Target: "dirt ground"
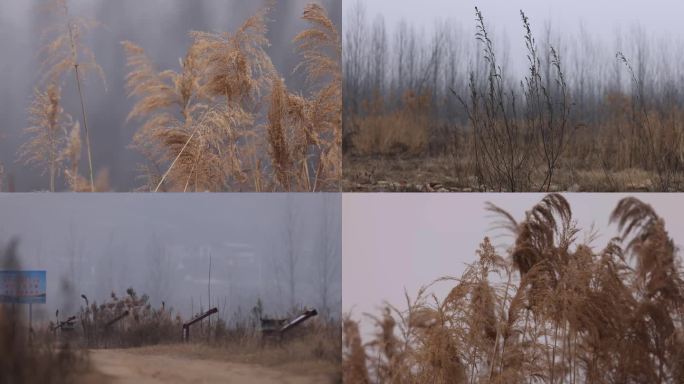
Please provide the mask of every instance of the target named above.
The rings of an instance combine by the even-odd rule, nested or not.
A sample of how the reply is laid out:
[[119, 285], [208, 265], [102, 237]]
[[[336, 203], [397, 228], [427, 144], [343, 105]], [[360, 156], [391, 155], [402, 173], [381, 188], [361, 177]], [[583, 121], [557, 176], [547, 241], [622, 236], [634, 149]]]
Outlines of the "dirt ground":
[[[347, 192], [479, 192], [484, 191], [478, 185], [472, 166], [449, 156], [437, 157], [345, 156], [343, 163], [342, 191]], [[607, 173], [601, 169], [591, 170], [568, 170], [568, 167], [560, 167], [556, 173], [549, 191], [560, 192], [642, 192], [653, 191], [653, 186], [650, 181], [654, 175], [640, 169], [629, 169]], [[676, 185], [672, 191], [681, 190]], [[534, 184], [541, 185], [541, 179]], [[537, 189], [530, 192], [539, 192]]]
[[160, 348], [156, 347], [125, 349], [91, 350], [89, 354], [92, 371], [80, 380], [83, 384], [96, 383], [139, 383], [143, 384], [162, 383], [237, 383], [290, 384], [331, 383], [330, 374], [320, 367], [307, 367], [305, 362], [298, 366], [267, 366], [256, 364], [229, 361], [219, 358], [201, 358], [197, 354], [189, 353], [184, 346]]

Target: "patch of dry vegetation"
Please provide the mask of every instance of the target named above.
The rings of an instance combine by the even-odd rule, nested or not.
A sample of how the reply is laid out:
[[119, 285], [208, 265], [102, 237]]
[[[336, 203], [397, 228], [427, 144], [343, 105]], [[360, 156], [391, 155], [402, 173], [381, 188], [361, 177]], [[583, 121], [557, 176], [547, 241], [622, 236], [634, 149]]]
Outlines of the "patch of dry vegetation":
[[[187, 321], [164, 303], [158, 309], [152, 306], [147, 295], [139, 295], [130, 287], [121, 298], [112, 292], [110, 299], [102, 303], [88, 303], [87, 295], [82, 297], [86, 304], [76, 316], [78, 323], [74, 332], [69, 333], [57, 331], [56, 334], [82, 347], [91, 349], [108, 348], [149, 348], [161, 350], [186, 351], [190, 356], [289, 368], [304, 364], [328, 374], [338, 382], [341, 377], [341, 326], [337, 320], [316, 317], [284, 334], [282, 338], [270, 338], [262, 334], [260, 322], [264, 312], [260, 302], [246, 315], [239, 311], [228, 317], [220, 315], [200, 321], [191, 327], [189, 342], [182, 342], [182, 326]], [[293, 318], [299, 315], [300, 311], [293, 310], [287, 317]], [[192, 317], [200, 315], [202, 311]]]
[[290, 93], [265, 50], [268, 45], [266, 20], [271, 7], [266, 7], [250, 18], [234, 33], [191, 32], [192, 43], [179, 71], [157, 71], [141, 47], [129, 42], [123, 42], [130, 70], [126, 81], [130, 96], [138, 99], [128, 118], [141, 119], [144, 123], [135, 135], [133, 146], [146, 156], [150, 163], [143, 168], [149, 190], [198, 191], [251, 190], [256, 191], [302, 191], [337, 190], [341, 169], [341, 77], [339, 68], [340, 44], [336, 29], [321, 6], [311, 4], [305, 8], [302, 18], [312, 25], [293, 39], [303, 59], [298, 67], [305, 71], [311, 89], [304, 95]]
[[[293, 71], [301, 73], [307, 82], [301, 92], [288, 90], [284, 80], [273, 65], [267, 51], [268, 16], [274, 3], [269, 3], [232, 32], [214, 33], [194, 31], [189, 34], [191, 43], [178, 69], [158, 70], [140, 45], [127, 41], [122, 42], [127, 61], [126, 89], [136, 103], [128, 116], [129, 121], [139, 122], [131, 146], [148, 160], [139, 166], [140, 176], [144, 181], [142, 191], [338, 191], [342, 170], [341, 139], [341, 42], [337, 30], [324, 8], [314, 3], [305, 6], [301, 16], [310, 26], [295, 37], [292, 44], [302, 59]], [[96, 21], [74, 16], [69, 13], [68, 0], [50, 0], [45, 8], [56, 19], [45, 31], [48, 40], [41, 52], [45, 77], [35, 92], [34, 101], [30, 109], [30, 127], [25, 130], [29, 138], [20, 151], [21, 159], [49, 173], [50, 190], [55, 191], [57, 177], [65, 162], [69, 163], [64, 170], [64, 183], [73, 191], [98, 191], [109, 188], [105, 170], [94, 175], [90, 142], [91, 130], [87, 121], [86, 98], [82, 91], [82, 83], [87, 73], [94, 72], [105, 77], [93, 54], [82, 42], [84, 32], [99, 25]], [[73, 122], [61, 105], [61, 88], [73, 74], [81, 108], [79, 121]], [[81, 145], [81, 128], [83, 126], [89, 173], [87, 179], [79, 175]]]
[[[51, 332], [33, 331], [28, 329], [23, 313], [25, 312], [23, 306], [13, 306], [2, 302], [0, 306], [0, 383], [73, 383], [76, 377], [90, 369], [86, 353], [76, 345], [67, 343], [58, 346]], [[18, 269], [17, 242], [13, 240], [0, 255], [0, 269]]]
[[[455, 26], [437, 24], [432, 36], [424, 38], [405, 22], [396, 26], [390, 40], [380, 17], [367, 25], [362, 3], [350, 10], [345, 52], [344, 190], [388, 190], [365, 180], [366, 172], [383, 173], [386, 178], [377, 181], [392, 183], [404, 181], [411, 185], [433, 183], [451, 183], [455, 177], [458, 190], [495, 191], [678, 191], [684, 186], [684, 130], [683, 99], [677, 87], [679, 75], [666, 69], [677, 62], [671, 55], [674, 48], [663, 43], [663, 62], [646, 61], [644, 54], [649, 48], [645, 38], [637, 36], [629, 58], [620, 53], [593, 66], [586, 66], [596, 53], [583, 46], [594, 43], [590, 36], [574, 45], [560, 44], [564, 36], [551, 36], [550, 29], [539, 43], [526, 15], [521, 11], [527, 67], [519, 80], [508, 71], [508, 58], [496, 43], [481, 12], [477, 9], [475, 42]], [[423, 163], [430, 173], [443, 173], [432, 180], [423, 181], [419, 175], [403, 174], [394, 163], [413, 160]], [[639, 179], [624, 180], [623, 173], [637, 174]], [[452, 169], [441, 170], [443, 162], [453, 162]], [[377, 169], [377, 158], [385, 160], [382, 168]], [[413, 95], [418, 102], [407, 101], [407, 95]], [[589, 173], [600, 177], [585, 178], [580, 175]], [[616, 43], [615, 52], [625, 48]]]
[[380, 155], [384, 156], [398, 155], [417, 156], [425, 152], [428, 142], [428, 132], [427, 128], [430, 122], [428, 107], [430, 102], [428, 95], [415, 95], [408, 91], [403, 97], [401, 108], [388, 113], [383, 113], [382, 100], [378, 99], [371, 103], [364, 103], [368, 113], [356, 118], [352, 117], [353, 121], [349, 123], [357, 133], [349, 138], [350, 146], [356, 153], [370, 155]]
[[571, 207], [561, 195], [549, 194], [528, 212], [521, 223], [501, 208], [492, 205], [488, 208], [502, 218], [499, 224], [516, 238], [503, 258], [486, 237], [477, 251], [477, 259], [457, 278], [442, 278], [433, 283], [453, 283], [453, 288], [444, 300], [430, 295], [426, 286], [413, 298], [406, 296], [406, 311], [389, 305], [379, 317], [370, 316], [378, 331], [370, 341], [362, 342], [357, 321], [346, 319], [344, 326], [345, 383], [516, 383], [529, 382], [552, 383], [676, 383], [683, 377], [684, 323], [684, 283], [681, 259], [663, 221], [650, 206], [634, 198], [626, 198], [620, 201], [610, 217], [621, 233], [600, 250], [594, 250], [589, 243], [576, 240], [579, 230], [573, 221]]

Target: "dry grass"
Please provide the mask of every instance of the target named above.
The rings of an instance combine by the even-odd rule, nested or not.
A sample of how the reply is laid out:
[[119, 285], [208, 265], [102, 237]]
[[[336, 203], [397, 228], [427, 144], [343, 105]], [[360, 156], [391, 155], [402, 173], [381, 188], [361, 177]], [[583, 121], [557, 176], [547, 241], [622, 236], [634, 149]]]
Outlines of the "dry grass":
[[[66, 343], [58, 347], [51, 333], [38, 330], [31, 333], [26, 325], [26, 320], [23, 315], [24, 311], [21, 305], [16, 307], [6, 304], [0, 304], [0, 383], [72, 383], [78, 375], [88, 371], [89, 367], [87, 356], [77, 345]], [[13, 241], [0, 253], [0, 269], [19, 269], [18, 258], [16, 254], [17, 242]]]
[[380, 99], [373, 103], [368, 103], [367, 107], [371, 112], [364, 116], [355, 118], [348, 124], [353, 133], [348, 136], [355, 155], [363, 156], [374, 155], [393, 155], [418, 156], [427, 150], [429, 136], [428, 127], [431, 122], [428, 111], [430, 100], [427, 95], [415, 95], [408, 91], [403, 98], [401, 108], [393, 112], [383, 113]]
[[82, 42], [84, 32], [100, 25], [96, 20], [80, 17], [76, 17], [70, 14], [68, 0], [50, 0], [43, 7], [44, 12], [54, 17], [53, 24], [49, 25], [44, 32], [48, 40], [41, 50], [41, 54], [44, 58], [42, 65], [46, 80], [50, 84], [63, 84], [69, 74], [73, 71], [75, 81], [78, 92], [81, 110], [81, 122], [85, 130], [86, 146], [89, 170], [89, 179], [91, 192], [95, 191], [91, 148], [90, 143], [90, 134], [85, 104], [85, 99], [82, 89], [82, 83], [87, 73], [94, 72], [99, 75], [103, 83], [105, 83], [103, 69], [97, 64], [93, 52]]
[[[423, 41], [408, 25], [397, 25], [395, 36], [386, 43], [382, 28], [365, 24], [363, 13], [352, 13], [345, 68], [348, 72], [345, 91], [344, 189], [373, 191], [384, 188], [364, 181], [366, 173], [383, 173], [387, 177], [376, 180], [388, 183], [427, 184], [450, 184], [456, 176], [458, 188], [479, 191], [642, 191], [680, 191], [684, 186], [684, 131], [681, 95], [643, 74], [651, 69], [638, 62], [633, 69], [630, 59], [620, 54], [612, 64], [619, 80], [597, 79], [591, 95], [586, 94], [585, 74], [569, 63], [583, 60], [581, 50], [562, 58], [548, 34], [542, 43], [538, 43], [531, 23], [521, 11], [527, 68], [520, 79], [513, 78], [498, 53], [503, 52], [491, 36], [483, 15], [476, 9], [476, 50], [468, 51], [464, 41], [459, 41], [460, 29], [438, 28], [432, 39]], [[428, 168], [436, 177], [425, 181], [421, 175], [394, 172], [392, 162], [422, 162], [421, 171]], [[406, 94], [424, 95], [420, 103], [405, 102]], [[442, 164], [450, 161], [454, 166], [440, 174]], [[626, 173], [640, 176], [638, 180], [624, 180]], [[384, 159], [387, 166], [377, 170], [378, 159]], [[620, 83], [620, 75], [624, 70], [626, 84]], [[584, 68], [586, 72], [593, 73], [594, 68]], [[667, 81], [676, 82], [678, 78], [670, 77]]]
[[[173, 309], [162, 308], [154, 308], [149, 304], [147, 295], [140, 296], [130, 287], [124, 296], [120, 298], [113, 292], [109, 301], [99, 304], [95, 302], [86, 307], [82, 308], [78, 316], [80, 323], [84, 345], [89, 348], [136, 347], [144, 345], [153, 345], [161, 343], [180, 342], [182, 321], [178, 315], [173, 316]], [[127, 310], [129, 315], [113, 324], [107, 325], [111, 321], [124, 314]]]
[[71, 118], [61, 107], [61, 88], [51, 82], [44, 91], [35, 88], [33, 102], [28, 110], [30, 126], [23, 131], [31, 138], [19, 148], [20, 159], [30, 165], [34, 165], [49, 173], [49, 184], [51, 193], [55, 191], [55, 181], [63, 160], [60, 156], [66, 145], [65, 133], [69, 126], [73, 125]]
[[298, 67], [305, 71], [310, 89], [305, 96], [289, 93], [265, 50], [269, 43], [266, 37], [270, 6], [264, 7], [233, 33], [191, 32], [192, 42], [180, 71], [157, 71], [141, 47], [129, 42], [123, 42], [128, 59], [127, 87], [130, 96], [138, 99], [128, 118], [144, 121], [134, 138], [133, 146], [148, 158], [149, 164], [143, 167], [148, 190], [197, 191], [253, 190], [308, 191], [336, 189], [341, 171], [341, 155], [339, 149], [341, 137], [341, 77], [339, 67], [339, 40], [336, 29], [321, 6], [310, 5], [305, 8], [302, 18], [311, 24], [311, 28], [300, 33], [294, 40], [303, 59]]
[[[292, 71], [302, 74], [305, 84], [300, 92], [289, 91], [266, 51], [270, 43], [267, 37], [269, 16], [274, 3], [270, 2], [232, 32], [189, 32], [190, 44], [178, 69], [157, 69], [142, 47], [130, 41], [122, 42], [127, 61], [126, 89], [135, 103], [128, 116], [129, 121], [139, 122], [131, 146], [145, 157], [146, 162], [137, 166], [144, 183], [138, 190], [146, 191], [338, 191], [342, 170], [341, 139], [341, 41], [337, 29], [322, 6], [310, 4], [305, 7], [300, 18], [310, 25], [293, 39], [292, 46], [302, 59]], [[91, 130], [88, 123], [82, 84], [86, 75], [92, 72], [100, 75], [104, 83], [104, 74], [91, 51], [82, 41], [87, 30], [98, 26], [98, 22], [69, 14], [69, 0], [50, 0], [44, 8], [54, 19], [44, 32], [48, 40], [41, 52], [45, 76], [31, 108], [31, 127], [26, 130], [31, 137], [21, 151], [22, 159], [50, 172], [50, 191], [57, 189], [55, 178], [64, 162], [68, 161], [64, 176], [65, 186], [74, 191], [100, 191], [109, 188], [105, 165], [94, 171], [90, 142]], [[78, 91], [80, 107], [79, 128], [63, 127], [62, 119], [68, 116], [60, 107], [60, 90], [72, 74]], [[80, 127], [84, 130], [84, 146], [88, 162], [88, 174], [85, 180], [78, 174], [82, 141]]]
[[[184, 344], [183, 349], [200, 358], [204, 357], [271, 366], [295, 366], [304, 362], [341, 378], [341, 326], [338, 321], [319, 318], [312, 319], [286, 333], [280, 341], [262, 337], [259, 326], [262, 309], [258, 302], [248, 315], [237, 312], [231, 318], [215, 317], [210, 321], [204, 320], [192, 326], [190, 342]], [[164, 304], [157, 309], [152, 306], [147, 295], [139, 295], [130, 287], [121, 298], [113, 292], [110, 299], [100, 304], [94, 302], [82, 307], [78, 315], [78, 329], [71, 341], [88, 348], [132, 348], [177, 349], [182, 340], [182, 324], [187, 321]], [[288, 318], [294, 318], [299, 311], [293, 311]], [[115, 323], [108, 325], [112, 320], [120, 317]], [[129, 315], [121, 317], [126, 311]]]
[[684, 346], [684, 284], [681, 260], [663, 221], [650, 206], [634, 198], [625, 198], [619, 202], [610, 219], [618, 225], [619, 234], [600, 251], [578, 239], [570, 205], [561, 195], [549, 194], [528, 212], [521, 223], [501, 208], [492, 205], [488, 208], [500, 217], [499, 226], [514, 235], [515, 240], [503, 258], [485, 237], [474, 261], [459, 278], [440, 278], [432, 284], [454, 284], [451, 291], [444, 300], [431, 296], [426, 286], [412, 299], [407, 294], [406, 311], [390, 306], [378, 317], [371, 317], [378, 330], [376, 336], [364, 344], [359, 336], [357, 323], [349, 319], [345, 322], [344, 347], [345, 383], [385, 382], [398, 383], [511, 383], [530, 382], [553, 383], [608, 383], [679, 382], [684, 368], [681, 351]]

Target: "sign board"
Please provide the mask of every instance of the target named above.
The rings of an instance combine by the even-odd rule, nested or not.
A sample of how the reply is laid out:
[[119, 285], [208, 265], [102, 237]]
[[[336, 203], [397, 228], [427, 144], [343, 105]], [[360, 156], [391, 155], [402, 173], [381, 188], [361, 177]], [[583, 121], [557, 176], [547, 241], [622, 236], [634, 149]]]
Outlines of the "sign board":
[[16, 303], [23, 304], [46, 303], [46, 271], [4, 271], [0, 270], [0, 303]]

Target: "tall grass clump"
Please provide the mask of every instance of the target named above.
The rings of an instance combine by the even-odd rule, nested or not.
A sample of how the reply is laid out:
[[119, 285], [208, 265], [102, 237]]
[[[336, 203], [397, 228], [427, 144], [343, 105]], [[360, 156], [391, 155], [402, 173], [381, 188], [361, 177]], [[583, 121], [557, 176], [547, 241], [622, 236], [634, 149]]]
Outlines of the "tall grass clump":
[[[304, 7], [301, 17], [308, 26], [295, 36], [290, 44], [301, 60], [292, 69], [292, 78], [302, 83], [300, 91], [289, 90], [285, 79], [273, 65], [269, 52], [268, 28], [275, 1], [270, 1], [231, 32], [189, 31], [187, 51], [176, 68], [158, 68], [143, 47], [131, 41], [121, 42], [126, 61], [125, 89], [134, 102], [126, 121], [136, 125], [131, 147], [146, 159], [138, 167], [142, 191], [305, 191], [338, 190], [342, 167], [341, 40], [337, 29], [324, 8], [313, 3]], [[89, 74], [97, 74], [104, 82], [104, 73], [86, 43], [86, 32], [100, 25], [97, 21], [75, 15], [71, 12], [69, 0], [49, 0], [41, 9], [46, 11], [45, 43], [40, 50], [42, 75], [29, 110], [30, 120], [25, 132], [28, 138], [19, 152], [19, 160], [49, 174], [49, 190], [56, 191], [61, 180], [72, 191], [100, 191], [109, 189], [106, 167], [95, 174], [91, 144], [92, 128], [88, 120], [84, 82]], [[78, 95], [79, 114], [67, 113], [63, 95]], [[88, 175], [79, 175], [82, 148], [87, 156]]]
[[99, 25], [95, 20], [74, 16], [70, 13], [68, 0], [50, 0], [44, 7], [46, 12], [55, 18], [45, 31], [48, 41], [40, 52], [44, 58], [42, 65], [46, 81], [50, 84], [63, 85], [72, 71], [79, 99], [81, 116], [81, 122], [85, 131], [86, 148], [88, 163], [90, 190], [95, 191], [90, 134], [83, 90], [83, 82], [88, 72], [94, 72], [99, 75], [104, 84], [104, 74], [102, 68], [97, 64], [94, 54], [83, 42], [83, 33]]
[[[554, 173], [564, 149], [569, 139], [570, 129], [568, 120], [570, 108], [560, 56], [552, 45], [548, 46], [550, 63], [554, 73], [542, 75], [542, 62], [527, 16], [521, 11], [528, 62], [528, 72], [520, 85], [522, 89], [522, 100], [505, 79], [503, 70], [498, 63], [493, 44], [480, 10], [476, 7], [477, 30], [476, 39], [483, 47], [483, 56], [486, 67], [485, 80], [479, 80], [473, 71], [470, 75], [469, 90], [469, 101], [461, 100], [473, 129], [476, 174], [483, 189], [517, 191], [532, 190], [549, 191]], [[535, 181], [534, 173], [538, 170], [540, 161], [544, 170], [541, 184]]]
[[[681, 309], [684, 302], [684, 281], [680, 255], [665, 227], [665, 222], [650, 206], [635, 198], [623, 198], [609, 217], [620, 232], [601, 249], [591, 246], [591, 239], [580, 241], [571, 208], [561, 195], [549, 194], [517, 221], [503, 209], [490, 204], [489, 209], [501, 217], [497, 225], [514, 235], [514, 242], [502, 257], [486, 237], [476, 252], [476, 260], [468, 265], [461, 276], [441, 278], [420, 290], [414, 299], [407, 295], [406, 310], [390, 306], [379, 316], [370, 318], [379, 331], [364, 344], [358, 332], [358, 323], [351, 319], [345, 321], [344, 346], [345, 382], [350, 383], [524, 383], [657, 383], [679, 383], [684, 369], [681, 350], [684, 346], [684, 320]], [[453, 284], [450, 293], [442, 299], [428, 293], [432, 284]]]
[[341, 156], [337, 144], [341, 139], [340, 45], [336, 29], [323, 8], [316, 5], [306, 6], [302, 17], [313, 26], [294, 38], [303, 60], [298, 67], [305, 72], [310, 91], [303, 95], [291, 93], [273, 65], [267, 51], [267, 18], [271, 8], [269, 4], [247, 20], [235, 32], [212, 33], [196, 31], [190, 33], [192, 42], [179, 71], [157, 70], [142, 48], [131, 42], [123, 42], [128, 64], [127, 86], [130, 96], [138, 99], [128, 118], [144, 122], [134, 136], [133, 146], [148, 159], [148, 164], [142, 167], [148, 190], [197, 191], [256, 190], [302, 191], [334, 188], [341, 169]]
[[629, 129], [631, 133], [630, 143], [631, 149], [640, 156], [640, 165], [645, 168], [655, 170], [654, 185], [657, 191], [670, 191], [681, 182], [681, 173], [684, 168], [684, 159], [682, 145], [684, 138], [684, 131], [677, 128], [678, 112], [676, 105], [671, 101], [661, 101], [660, 105], [648, 100], [645, 89], [644, 78], [636, 73], [631, 63], [621, 51], [616, 54], [617, 60], [624, 64], [628, 71], [631, 81], [631, 98], [629, 120]]
[[69, 115], [65, 113], [61, 105], [61, 88], [53, 83], [43, 91], [36, 89], [34, 93], [34, 99], [28, 111], [30, 126], [23, 131], [31, 138], [20, 147], [19, 151], [21, 160], [30, 165], [34, 165], [49, 173], [49, 187], [51, 192], [55, 192], [55, 180], [61, 168], [63, 160], [61, 153], [66, 146], [67, 131], [73, 124]]

